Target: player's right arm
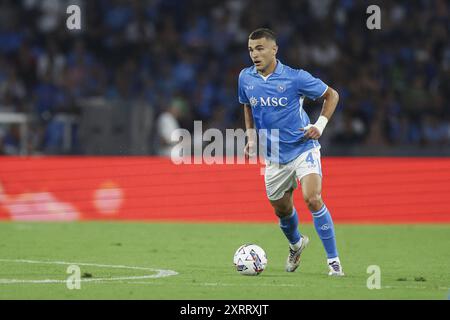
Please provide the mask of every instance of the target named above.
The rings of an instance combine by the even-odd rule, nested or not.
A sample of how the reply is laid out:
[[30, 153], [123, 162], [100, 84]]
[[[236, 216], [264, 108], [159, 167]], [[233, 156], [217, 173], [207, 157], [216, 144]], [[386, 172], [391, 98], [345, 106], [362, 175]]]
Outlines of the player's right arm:
[[256, 131], [255, 131], [253, 118], [251, 106], [247, 104], [243, 104], [244, 110], [244, 115], [246, 131], [247, 139], [247, 143], [244, 149], [244, 154], [246, 158], [251, 157], [255, 155], [256, 147]]
[[244, 69], [240, 73], [238, 79], [238, 97], [239, 101], [242, 105], [244, 110], [244, 114], [245, 124], [246, 129], [247, 143], [244, 149], [244, 155], [246, 158], [254, 156], [256, 153], [256, 142], [257, 144], [256, 136], [256, 132], [254, 126], [254, 122], [252, 113], [252, 109], [250, 105], [249, 101], [244, 89], [245, 82], [243, 79]]

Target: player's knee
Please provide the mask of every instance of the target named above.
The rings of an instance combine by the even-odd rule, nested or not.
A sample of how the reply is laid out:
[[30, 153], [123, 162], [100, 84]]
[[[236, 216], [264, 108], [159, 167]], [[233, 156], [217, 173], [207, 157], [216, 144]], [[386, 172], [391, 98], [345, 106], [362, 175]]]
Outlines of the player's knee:
[[279, 205], [274, 207], [275, 214], [280, 218], [282, 218], [288, 216], [292, 214], [293, 209], [292, 205], [288, 205], [288, 204], [286, 205]]
[[310, 211], [316, 211], [320, 210], [323, 205], [323, 202], [320, 194], [316, 193], [314, 194], [308, 195], [304, 197], [304, 199]]
[[280, 218], [282, 218], [290, 216], [292, 214], [292, 210], [281, 210], [275, 209], [275, 214]]

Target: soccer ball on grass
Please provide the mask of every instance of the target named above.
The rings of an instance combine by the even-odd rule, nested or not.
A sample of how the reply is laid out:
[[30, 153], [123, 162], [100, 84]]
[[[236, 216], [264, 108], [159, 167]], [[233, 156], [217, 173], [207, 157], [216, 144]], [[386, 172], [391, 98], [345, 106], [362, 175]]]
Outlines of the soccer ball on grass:
[[234, 255], [233, 261], [236, 268], [237, 272], [243, 275], [259, 275], [266, 268], [267, 264], [267, 258], [265, 252], [262, 248], [257, 245], [253, 244], [244, 244], [237, 249]]

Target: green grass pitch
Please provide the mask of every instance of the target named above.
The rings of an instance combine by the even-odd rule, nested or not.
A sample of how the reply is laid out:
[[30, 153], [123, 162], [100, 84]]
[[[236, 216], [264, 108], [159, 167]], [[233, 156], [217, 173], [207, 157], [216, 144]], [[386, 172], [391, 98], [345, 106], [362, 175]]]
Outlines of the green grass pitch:
[[[302, 256], [302, 264], [295, 273], [286, 273], [283, 269], [288, 250], [284, 237], [276, 224], [217, 224], [117, 222], [33, 223], [0, 222], [0, 299], [224, 299], [434, 299], [448, 299], [450, 284], [450, 225], [336, 225], [338, 247], [346, 276], [342, 278], [328, 278], [323, 247], [311, 223], [301, 225], [301, 232], [307, 234], [312, 241]], [[243, 243], [256, 243], [265, 249], [269, 261], [267, 268], [261, 275], [255, 277], [241, 276], [233, 269], [232, 260], [235, 250]], [[66, 285], [68, 265], [63, 263], [84, 263], [96, 265], [79, 265], [83, 281], [80, 289], [69, 290]], [[369, 290], [366, 285], [369, 275], [366, 268], [371, 265], [379, 265], [381, 272], [381, 289]], [[139, 278], [157, 273], [153, 270], [117, 268], [118, 265], [169, 270], [176, 271], [177, 275], [158, 278]], [[60, 282], [42, 283], [44, 279]], [[56, 261], [61, 264], [42, 263]]]

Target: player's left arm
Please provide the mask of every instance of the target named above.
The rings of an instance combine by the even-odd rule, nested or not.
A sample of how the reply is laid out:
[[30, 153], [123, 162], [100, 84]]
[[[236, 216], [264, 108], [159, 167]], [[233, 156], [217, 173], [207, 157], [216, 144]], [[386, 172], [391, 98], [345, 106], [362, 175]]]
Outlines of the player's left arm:
[[318, 119], [314, 124], [310, 124], [305, 127], [299, 130], [305, 131], [304, 137], [308, 139], [312, 139], [316, 140], [320, 138], [328, 122], [331, 118], [335, 110], [339, 100], [339, 95], [337, 91], [330, 87], [328, 87], [321, 97], [321, 98], [325, 99], [324, 100], [322, 108], [321, 113]]

